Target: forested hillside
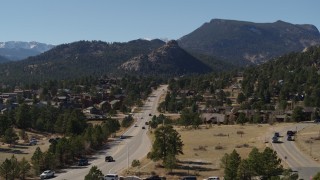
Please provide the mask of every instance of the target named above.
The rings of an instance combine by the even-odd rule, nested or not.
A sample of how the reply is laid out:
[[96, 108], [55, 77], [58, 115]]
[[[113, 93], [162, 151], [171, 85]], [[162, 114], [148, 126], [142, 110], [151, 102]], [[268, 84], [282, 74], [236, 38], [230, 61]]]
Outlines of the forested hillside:
[[108, 43], [100, 41], [82, 41], [60, 45], [38, 56], [32, 57], [18, 62], [1, 64], [0, 67], [0, 82], [14, 84], [22, 82], [26, 83], [38, 81], [70, 79], [78, 78], [88, 76], [100, 76], [107, 73], [112, 74], [116, 72], [118, 66], [132, 57], [142, 54], [146, 54], [163, 45], [165, 43], [160, 40], [154, 40], [150, 41], [144, 40], [137, 40], [126, 43]]

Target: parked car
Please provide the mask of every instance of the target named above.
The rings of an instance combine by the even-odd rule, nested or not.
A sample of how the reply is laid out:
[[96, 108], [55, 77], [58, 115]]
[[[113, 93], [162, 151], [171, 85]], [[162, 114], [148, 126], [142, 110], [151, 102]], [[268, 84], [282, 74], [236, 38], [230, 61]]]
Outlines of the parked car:
[[276, 137], [280, 137], [280, 133], [279, 132], [275, 132], [274, 135]]
[[215, 176], [211, 177], [209, 177], [206, 179], [203, 180], [220, 180], [219, 177]]
[[113, 162], [114, 160], [112, 156], [106, 156], [105, 158], [105, 162]]
[[142, 126], [142, 129], [145, 129], [145, 126]]
[[117, 174], [108, 174], [104, 176], [104, 180], [118, 180], [119, 178]]
[[51, 178], [54, 177], [54, 173], [56, 173], [52, 170], [48, 170], [44, 171], [40, 176], [40, 180], [41, 179]]
[[195, 176], [186, 176], [182, 178], [180, 179], [182, 180], [197, 180], [197, 177]]
[[138, 127], [137, 123], [136, 125], [135, 123], [134, 127]]
[[37, 140], [32, 140], [34, 139], [30, 140], [29, 144], [30, 146], [37, 145]]
[[78, 161], [78, 166], [84, 166], [88, 165], [88, 159], [83, 158]]

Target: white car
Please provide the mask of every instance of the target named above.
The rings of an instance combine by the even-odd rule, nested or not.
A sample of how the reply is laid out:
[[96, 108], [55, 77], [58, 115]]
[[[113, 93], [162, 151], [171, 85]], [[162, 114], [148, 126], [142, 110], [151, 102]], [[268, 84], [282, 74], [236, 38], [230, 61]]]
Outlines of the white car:
[[203, 180], [220, 180], [219, 177], [215, 176], [213, 177], [209, 177], [206, 179]]
[[107, 174], [106, 176], [105, 174], [104, 180], [118, 180], [119, 178], [117, 174]]
[[54, 174], [55, 172], [51, 170], [47, 170], [45, 171], [40, 175], [40, 179], [44, 179], [54, 177]]

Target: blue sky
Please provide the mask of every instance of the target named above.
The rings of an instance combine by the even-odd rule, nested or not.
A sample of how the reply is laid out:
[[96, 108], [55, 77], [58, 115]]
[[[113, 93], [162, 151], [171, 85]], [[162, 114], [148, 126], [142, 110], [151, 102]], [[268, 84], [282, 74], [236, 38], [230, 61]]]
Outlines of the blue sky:
[[216, 18], [249, 21], [261, 23], [281, 20], [295, 24], [314, 24], [319, 30], [320, 26], [320, 0], [206, 0], [100, 0], [0, 0], [0, 17], [1, 21], [0, 32], [0, 42], [9, 41], [35, 41], [58, 45], [56, 44], [68, 43], [81, 40], [100, 40], [110, 42], [124, 42], [140, 38], [160, 38], [177, 39], [191, 32], [206, 22]]

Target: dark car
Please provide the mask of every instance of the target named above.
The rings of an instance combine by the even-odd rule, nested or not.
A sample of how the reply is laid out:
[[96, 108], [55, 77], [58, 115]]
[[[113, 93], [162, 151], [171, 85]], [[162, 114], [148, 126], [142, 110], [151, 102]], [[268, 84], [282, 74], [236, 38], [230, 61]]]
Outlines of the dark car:
[[106, 156], [105, 158], [105, 162], [113, 162], [114, 161], [112, 156]]
[[294, 136], [296, 132], [294, 131], [288, 130], [287, 132], [287, 136]]
[[197, 177], [195, 176], [187, 176], [185, 177], [184, 177], [180, 180], [197, 180]]
[[287, 139], [287, 141], [294, 141], [294, 136], [288, 136]]
[[78, 166], [84, 166], [88, 165], [88, 160], [84, 158], [82, 160], [81, 158], [78, 162]]
[[274, 135], [276, 137], [280, 137], [280, 133], [279, 132], [275, 132]]

